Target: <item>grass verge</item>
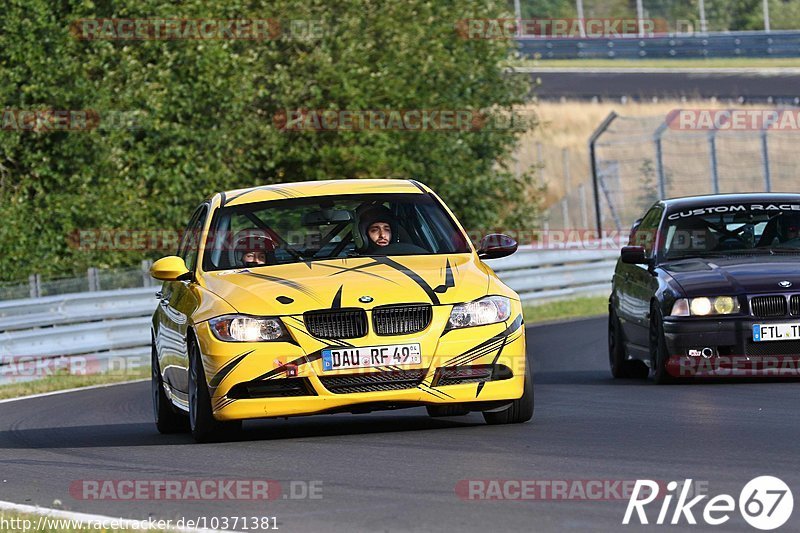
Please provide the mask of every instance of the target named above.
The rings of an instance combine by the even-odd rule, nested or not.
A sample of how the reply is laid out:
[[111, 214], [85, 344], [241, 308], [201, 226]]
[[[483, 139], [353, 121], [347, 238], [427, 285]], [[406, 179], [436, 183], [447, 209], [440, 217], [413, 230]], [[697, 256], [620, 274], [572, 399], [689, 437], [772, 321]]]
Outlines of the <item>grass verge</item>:
[[608, 296], [593, 296], [591, 297], [583, 297], [567, 300], [550, 302], [536, 305], [525, 305], [523, 309], [524, 317], [526, 324], [533, 324], [557, 320], [561, 320], [573, 318], [581, 318], [607, 314]]
[[11, 398], [80, 387], [95, 385], [115, 383], [150, 377], [150, 369], [141, 367], [120, 372], [104, 373], [88, 375], [59, 374], [36, 380], [0, 385], [0, 399]]
[[721, 68], [751, 68], [755, 70], [766, 68], [795, 68], [800, 67], [800, 58], [711, 58], [709, 59], [643, 59], [639, 60], [629, 59], [525, 59], [514, 62], [513, 66], [532, 67], [546, 67], [563, 68], [567, 67], [582, 68], [672, 68], [682, 69], [687, 68], [708, 69]]

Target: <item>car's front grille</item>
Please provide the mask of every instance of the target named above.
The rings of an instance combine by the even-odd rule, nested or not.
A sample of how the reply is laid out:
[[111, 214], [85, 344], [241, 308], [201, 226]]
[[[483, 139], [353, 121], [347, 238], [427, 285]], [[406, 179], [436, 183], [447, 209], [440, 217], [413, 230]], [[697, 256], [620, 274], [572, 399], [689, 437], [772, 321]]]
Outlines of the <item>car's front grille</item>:
[[787, 315], [787, 299], [782, 295], [773, 295], [771, 296], [762, 296], [754, 297], [750, 300], [750, 304], [752, 315], [760, 318], [779, 317]]
[[793, 315], [800, 315], [800, 295], [792, 295], [790, 299], [790, 313]]
[[512, 371], [506, 365], [471, 365], [467, 366], [443, 367], [438, 368], [435, 374], [432, 385], [437, 386], [454, 385], [492, 381], [504, 380], [513, 377]]
[[746, 355], [751, 356], [800, 356], [800, 340], [791, 340], [788, 341], [747, 342], [745, 346]]
[[366, 312], [362, 309], [343, 309], [339, 310], [313, 311], [304, 313], [304, 319], [307, 330], [312, 336], [323, 338], [342, 339], [364, 337], [367, 333], [367, 321]]
[[279, 379], [262, 380], [239, 383], [232, 387], [227, 394], [228, 398], [239, 399], [266, 398], [307, 396], [315, 396], [317, 395], [307, 378], [283, 378]]
[[321, 376], [320, 380], [325, 388], [335, 394], [343, 394], [361, 392], [388, 391], [415, 388], [420, 384], [426, 372], [424, 369], [390, 371], [359, 374], [328, 376]]
[[415, 333], [423, 330], [430, 324], [432, 317], [432, 305], [424, 304], [417, 305], [411, 304], [409, 305], [402, 305], [379, 307], [374, 309], [372, 315], [373, 326], [374, 330], [377, 335], [401, 335]]

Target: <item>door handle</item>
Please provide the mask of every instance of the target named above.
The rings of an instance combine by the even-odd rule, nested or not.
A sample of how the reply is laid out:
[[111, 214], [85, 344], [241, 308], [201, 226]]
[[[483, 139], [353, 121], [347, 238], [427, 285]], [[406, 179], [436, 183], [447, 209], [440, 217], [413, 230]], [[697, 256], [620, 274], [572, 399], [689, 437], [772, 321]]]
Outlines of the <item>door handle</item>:
[[161, 299], [163, 298], [163, 295], [161, 291], [159, 291], [155, 293], [156, 298]]

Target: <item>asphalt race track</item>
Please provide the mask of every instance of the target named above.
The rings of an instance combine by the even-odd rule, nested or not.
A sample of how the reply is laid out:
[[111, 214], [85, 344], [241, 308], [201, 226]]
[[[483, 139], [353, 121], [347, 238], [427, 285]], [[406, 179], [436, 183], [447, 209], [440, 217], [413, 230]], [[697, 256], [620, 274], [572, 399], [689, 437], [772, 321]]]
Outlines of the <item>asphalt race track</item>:
[[711, 98], [758, 103], [767, 103], [771, 98], [774, 103], [797, 104], [800, 96], [800, 72], [795, 69], [788, 70], [718, 69], [703, 71], [699, 69], [672, 70], [668, 69], [620, 69], [616, 70], [600, 69], [532, 69], [519, 69], [529, 74], [534, 83], [538, 80], [542, 83], [533, 90], [538, 98], [548, 100], [563, 98], [572, 99], [588, 99], [597, 98], [602, 100], [626, 98], [634, 100], [649, 100], [655, 97], [661, 99], [707, 99]]
[[[795, 503], [800, 497], [800, 471], [797, 453], [800, 436], [800, 382], [742, 382], [656, 386], [651, 382], [613, 381], [606, 367], [605, 319], [596, 318], [528, 329], [529, 357], [535, 368], [536, 415], [530, 424], [487, 427], [478, 413], [459, 418], [432, 419], [421, 409], [354, 415], [334, 415], [246, 423], [242, 441], [221, 444], [195, 445], [188, 435], [160, 436], [152, 423], [149, 384], [144, 382], [0, 404], [0, 442], [2, 467], [1, 500], [50, 507], [58, 499], [69, 510], [141, 519], [150, 516], [169, 518], [208, 516], [276, 516], [280, 531], [422, 530], [427, 531], [657, 531], [665, 527], [620, 525], [628, 502], [622, 499], [602, 501], [463, 501], [454, 491], [459, 479], [553, 480], [701, 480], [710, 495], [730, 494], [737, 500], [744, 483], [760, 475], [776, 475], [794, 489]], [[322, 499], [277, 499], [273, 501], [92, 501], [73, 498], [68, 488], [75, 480], [144, 479], [201, 479], [270, 479], [280, 481], [286, 495], [290, 480], [322, 481]], [[670, 530], [754, 531], [736, 510], [724, 526], [670, 526]], [[796, 510], [782, 530], [799, 530], [800, 511]], [[651, 522], [657, 518], [660, 500], [647, 508]], [[695, 518], [702, 524], [702, 503], [695, 507]]]

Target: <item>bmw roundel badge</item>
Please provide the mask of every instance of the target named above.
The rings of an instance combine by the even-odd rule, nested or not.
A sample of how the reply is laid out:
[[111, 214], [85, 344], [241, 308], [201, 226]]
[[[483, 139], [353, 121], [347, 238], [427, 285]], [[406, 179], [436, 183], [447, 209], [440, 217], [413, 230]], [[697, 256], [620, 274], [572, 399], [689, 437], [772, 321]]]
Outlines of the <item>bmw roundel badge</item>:
[[359, 301], [363, 303], [369, 303], [373, 301], [373, 298], [370, 296], [363, 296], [359, 298]]

